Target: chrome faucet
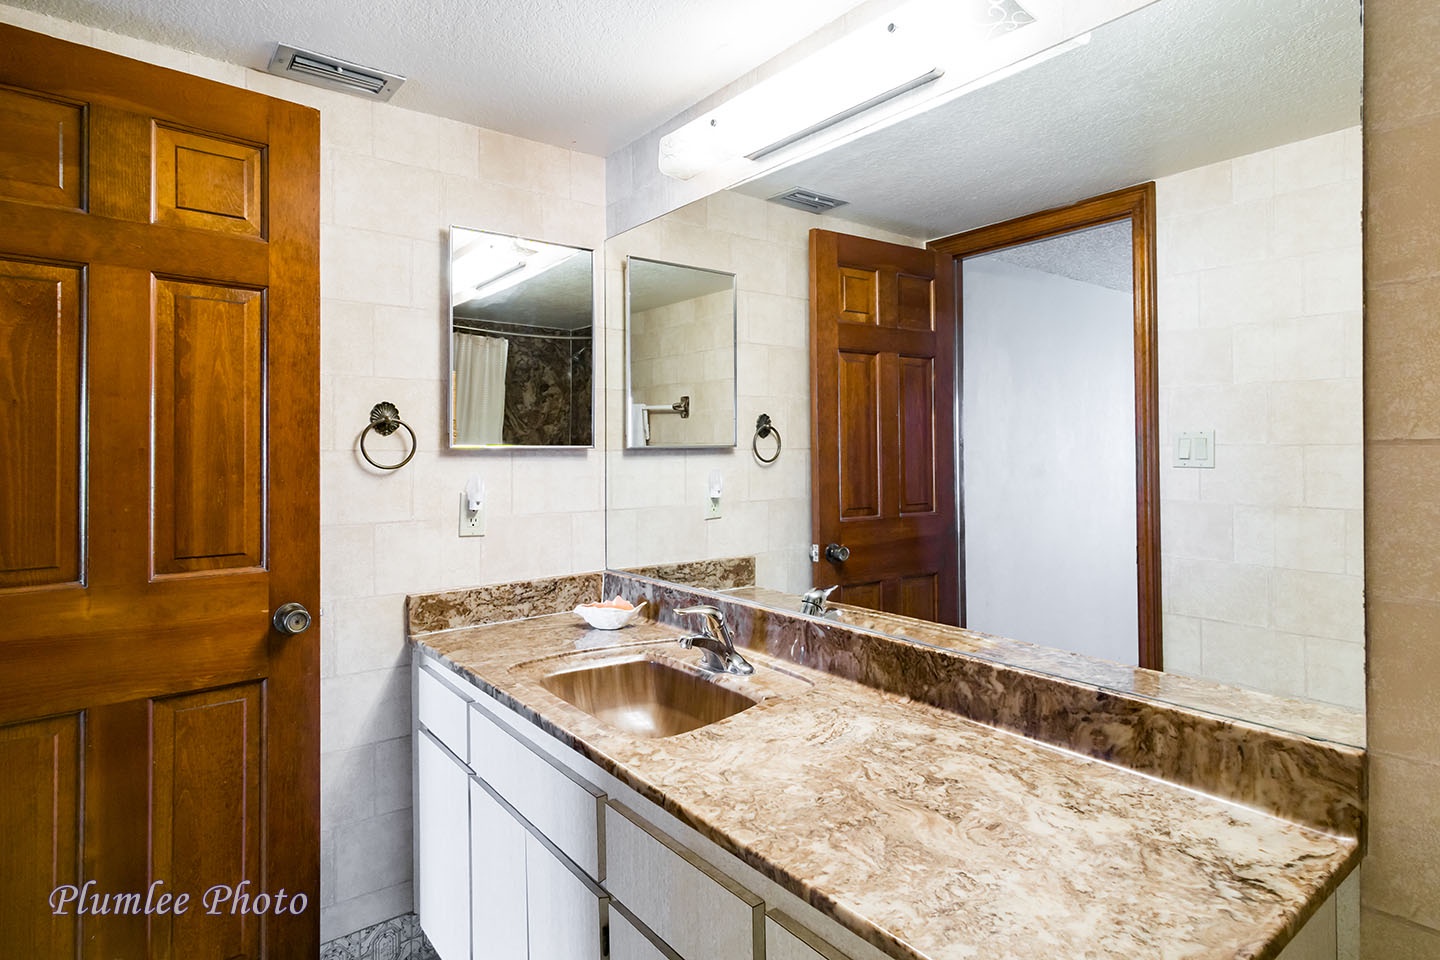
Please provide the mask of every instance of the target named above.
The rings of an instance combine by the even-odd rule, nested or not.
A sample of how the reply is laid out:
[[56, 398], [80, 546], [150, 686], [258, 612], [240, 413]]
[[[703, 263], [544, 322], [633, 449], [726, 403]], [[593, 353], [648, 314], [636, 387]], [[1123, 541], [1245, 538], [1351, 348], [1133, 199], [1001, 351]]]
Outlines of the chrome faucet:
[[723, 612], [713, 605], [697, 605], [675, 609], [677, 614], [702, 617], [702, 633], [679, 638], [680, 645], [687, 649], [696, 648], [701, 650], [703, 657], [701, 665], [705, 670], [741, 675], [753, 674], [754, 667], [735, 650], [731, 632], [725, 622]]
[[826, 604], [829, 597], [840, 586], [836, 584], [827, 588], [813, 587], [803, 595], [800, 609], [803, 614], [821, 617], [832, 617], [836, 612], [827, 610]]

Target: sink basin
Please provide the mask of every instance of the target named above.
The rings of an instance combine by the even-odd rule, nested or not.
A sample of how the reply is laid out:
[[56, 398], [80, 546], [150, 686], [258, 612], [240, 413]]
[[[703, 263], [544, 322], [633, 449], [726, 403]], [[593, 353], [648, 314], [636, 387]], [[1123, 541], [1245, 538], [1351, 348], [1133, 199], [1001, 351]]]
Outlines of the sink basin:
[[642, 658], [636, 658], [555, 672], [540, 678], [541, 685], [548, 691], [611, 726], [636, 736], [662, 738], [688, 732], [734, 715], [754, 705], [758, 701], [670, 664]]

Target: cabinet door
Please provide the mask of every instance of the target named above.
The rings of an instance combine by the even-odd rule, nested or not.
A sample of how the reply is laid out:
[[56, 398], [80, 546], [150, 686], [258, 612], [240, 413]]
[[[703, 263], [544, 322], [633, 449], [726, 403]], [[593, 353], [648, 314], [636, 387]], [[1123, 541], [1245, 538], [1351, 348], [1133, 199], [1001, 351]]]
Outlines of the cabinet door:
[[528, 897], [529, 960], [602, 960], [602, 932], [606, 919], [607, 898], [600, 889], [582, 878], [527, 830], [525, 834], [526, 854], [526, 889]]
[[477, 779], [470, 780], [473, 953], [473, 960], [527, 960], [526, 831]]
[[417, 866], [417, 909], [421, 925], [441, 960], [466, 960], [470, 957], [469, 800], [469, 772], [424, 730], [416, 731], [417, 768], [416, 796]]

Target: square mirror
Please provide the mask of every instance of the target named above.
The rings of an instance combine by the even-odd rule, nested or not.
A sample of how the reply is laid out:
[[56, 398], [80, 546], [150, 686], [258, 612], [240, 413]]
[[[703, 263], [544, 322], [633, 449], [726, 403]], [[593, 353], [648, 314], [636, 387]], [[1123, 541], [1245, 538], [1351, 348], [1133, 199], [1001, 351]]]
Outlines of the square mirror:
[[732, 273], [631, 256], [625, 262], [626, 374], [626, 448], [669, 447], [733, 447], [736, 443], [736, 282]]
[[451, 226], [449, 259], [450, 297], [450, 444], [451, 448], [526, 447], [593, 447], [593, 344], [594, 286], [592, 250]]

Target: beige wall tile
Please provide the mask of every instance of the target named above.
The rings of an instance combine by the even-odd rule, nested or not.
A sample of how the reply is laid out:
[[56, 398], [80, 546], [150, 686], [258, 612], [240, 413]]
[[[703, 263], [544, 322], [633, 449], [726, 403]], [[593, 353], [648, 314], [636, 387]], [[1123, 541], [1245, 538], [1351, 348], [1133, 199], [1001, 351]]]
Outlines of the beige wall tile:
[[1440, 150], [1440, 116], [1433, 115], [1375, 132], [1366, 141], [1369, 191], [1367, 195], [1367, 272], [1371, 285], [1431, 277], [1440, 272], [1433, 255], [1434, 246], [1433, 225], [1440, 214], [1440, 185], [1431, 177], [1420, 175], [1416, 163]]
[[1342, 130], [1277, 147], [1274, 151], [1276, 193], [1285, 193], [1305, 190], [1345, 179], [1347, 175], [1346, 158], [1347, 143], [1346, 132]]
[[1184, 559], [1176, 557], [1161, 565], [1166, 612], [1214, 620], [1220, 620], [1264, 628], [1270, 621], [1270, 580], [1272, 572], [1269, 568], [1242, 566], [1222, 561]]
[[1427, 603], [1403, 603], [1373, 600], [1369, 604], [1367, 630], [1369, 640], [1368, 715], [1368, 740], [1375, 750], [1440, 766], [1440, 670], [1440, 606]]
[[1349, 642], [1308, 636], [1305, 640], [1306, 673], [1305, 695], [1310, 698], [1364, 710], [1366, 697], [1365, 652], [1363, 642]]
[[1202, 625], [1202, 662], [1205, 676], [1221, 681], [1299, 697], [1305, 693], [1305, 651], [1303, 638], [1274, 632], [1266, 628], [1207, 620]]
[[1278, 569], [1274, 571], [1272, 621], [1275, 628], [1293, 633], [1358, 642], [1364, 641], [1363, 581], [1357, 576]]
[[1346, 573], [1346, 515], [1344, 511], [1307, 508], [1290, 508], [1277, 511], [1275, 518], [1275, 562], [1277, 566], [1298, 570], [1335, 573]]
[[1360, 960], [1433, 960], [1440, 955], [1440, 932], [1373, 910], [1365, 909], [1360, 914]]
[[1166, 551], [1177, 557], [1230, 561], [1234, 556], [1234, 507], [1228, 504], [1196, 502], [1170, 501], [1162, 504], [1162, 529], [1167, 542], [1171, 545]]
[[1366, 394], [1366, 436], [1372, 440], [1440, 438], [1440, 311], [1440, 278], [1374, 286], [1368, 295], [1371, 315], [1381, 320], [1369, 324], [1366, 334], [1367, 363], [1369, 372]]
[[1258, 243], [1250, 247], [1252, 260], [1227, 267], [1203, 271], [1200, 275], [1200, 322], [1202, 326], [1225, 327], [1275, 320], [1300, 314], [1303, 306], [1303, 259], [1297, 256], [1271, 257]]
[[1440, 927], [1440, 860], [1434, 856], [1436, 840], [1440, 835], [1440, 795], [1434, 787], [1440, 780], [1440, 767], [1394, 756], [1372, 749], [1369, 759], [1369, 844], [1362, 885], [1363, 907], [1436, 929]]
[[1198, 676], [1202, 674], [1201, 620], [1197, 618], [1166, 613], [1163, 617], [1162, 627], [1163, 659], [1165, 671]]
[[1302, 381], [1271, 384], [1269, 410], [1269, 438], [1271, 442], [1281, 444], [1359, 444], [1362, 438], [1362, 390], [1358, 379]]
[[1359, 443], [1341, 445], [1307, 446], [1303, 452], [1303, 503], [1308, 506], [1359, 509], [1364, 505], [1364, 452]]
[[1440, 478], [1440, 447], [1424, 444], [1391, 444], [1371, 443], [1366, 457], [1367, 578], [1372, 599], [1406, 599], [1440, 601]]

